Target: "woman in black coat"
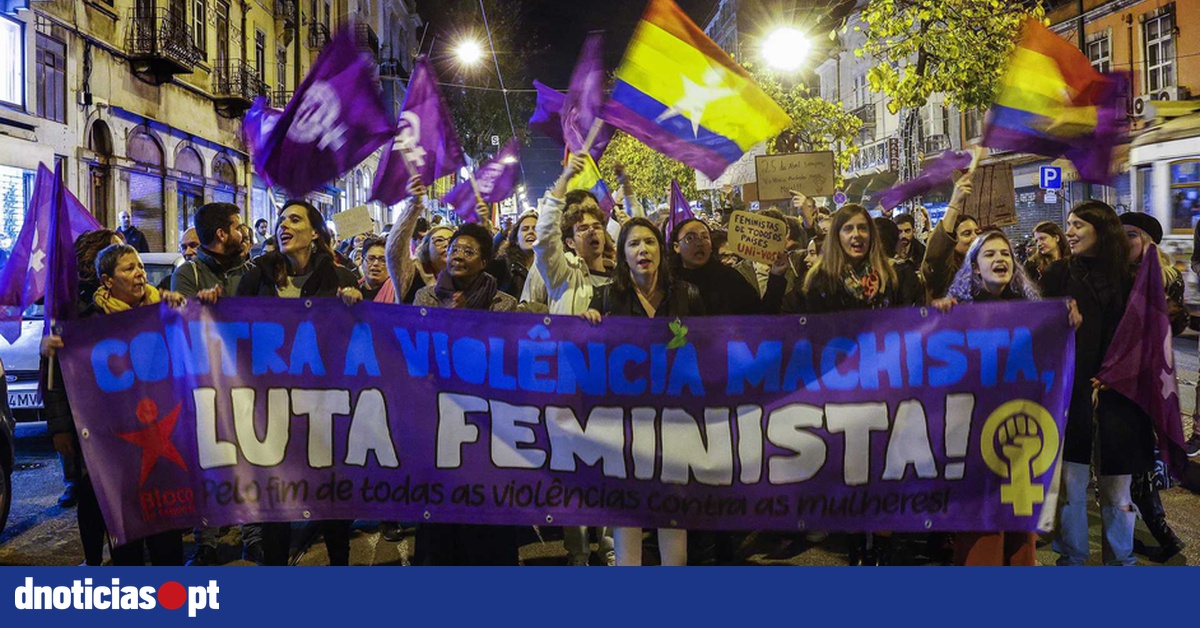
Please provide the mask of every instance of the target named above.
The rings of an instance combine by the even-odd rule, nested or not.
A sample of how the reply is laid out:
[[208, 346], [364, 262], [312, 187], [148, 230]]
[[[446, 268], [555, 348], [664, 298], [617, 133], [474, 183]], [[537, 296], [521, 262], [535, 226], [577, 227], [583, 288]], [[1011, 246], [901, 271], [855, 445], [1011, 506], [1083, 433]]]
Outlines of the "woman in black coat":
[[[599, 324], [604, 316], [630, 316], [648, 318], [704, 316], [706, 307], [697, 287], [685, 281], [672, 279], [664, 253], [664, 239], [658, 228], [646, 218], [632, 218], [622, 226], [617, 243], [617, 260], [613, 282], [596, 289], [589, 310], [582, 316], [593, 324]], [[641, 565], [642, 528], [616, 528], [614, 536], [617, 566]], [[687, 562], [687, 531], [659, 529], [658, 534], [662, 565], [684, 566]]]
[[1076, 206], [1069, 216], [1066, 236], [1072, 257], [1051, 264], [1042, 275], [1043, 296], [1074, 298], [1083, 321], [1076, 333], [1075, 374], [1064, 441], [1064, 488], [1056, 547], [1060, 565], [1082, 565], [1088, 558], [1087, 490], [1090, 479], [1093, 439], [1099, 447], [1099, 488], [1104, 535], [1104, 563], [1111, 565], [1136, 565], [1132, 552], [1135, 511], [1130, 496], [1131, 475], [1151, 471], [1155, 438], [1150, 420], [1135, 403], [1114, 391], [1097, 387], [1094, 382], [1125, 311], [1133, 282], [1128, 241], [1114, 209], [1100, 201], [1086, 201]]
[[755, 286], [751, 285], [739, 271], [723, 264], [717, 259], [711, 230], [703, 220], [689, 218], [671, 231], [668, 258], [672, 276], [696, 286], [705, 305], [705, 311], [709, 316], [730, 315], [774, 314], [780, 310], [787, 283], [785, 276], [789, 260], [786, 253], [781, 254], [779, 263], [772, 266], [765, 293], [761, 299]]
[[[264, 254], [255, 260], [255, 266], [242, 277], [237, 289], [237, 296], [300, 298], [317, 297], [338, 297], [349, 306], [363, 299], [354, 273], [336, 263], [331, 244], [331, 236], [320, 213], [306, 201], [293, 200], [286, 203], [279, 215], [275, 233], [279, 247], [278, 251]], [[288, 565], [292, 524], [285, 522], [263, 524], [264, 564], [279, 566]], [[331, 565], [349, 565], [351, 520], [320, 521]]]

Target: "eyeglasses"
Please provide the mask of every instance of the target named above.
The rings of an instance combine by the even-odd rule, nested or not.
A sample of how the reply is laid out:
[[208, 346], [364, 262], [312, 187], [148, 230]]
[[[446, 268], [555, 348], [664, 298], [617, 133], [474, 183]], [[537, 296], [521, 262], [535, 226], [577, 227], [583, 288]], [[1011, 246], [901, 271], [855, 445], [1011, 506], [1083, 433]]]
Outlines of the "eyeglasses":
[[475, 249], [470, 247], [460, 246], [455, 246], [449, 249], [450, 255], [458, 255], [467, 258], [474, 258], [479, 252]]
[[596, 223], [580, 224], [575, 225], [574, 230], [574, 234], [579, 235], [585, 234], [591, 231], [604, 231], [604, 225], [598, 222], [594, 222]]
[[369, 266], [375, 264], [386, 265], [386, 257], [382, 256], [369, 256], [365, 258], [365, 263]]
[[709, 233], [705, 232], [700, 232], [698, 233], [689, 233], [681, 238], [681, 242], [689, 245], [693, 245], [699, 242], [711, 242], [711, 237]]

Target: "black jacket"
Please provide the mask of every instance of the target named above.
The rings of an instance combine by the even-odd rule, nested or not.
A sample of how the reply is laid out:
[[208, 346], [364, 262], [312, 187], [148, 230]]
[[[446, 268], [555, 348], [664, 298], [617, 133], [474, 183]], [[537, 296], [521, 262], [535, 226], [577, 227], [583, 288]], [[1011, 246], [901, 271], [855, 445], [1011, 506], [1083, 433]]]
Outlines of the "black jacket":
[[840, 285], [831, 287], [822, 285], [823, 282], [815, 281], [811, 290], [806, 293], [799, 284], [784, 300], [783, 313], [819, 314], [861, 309], [916, 306], [925, 304], [924, 291], [921, 281], [910, 263], [894, 264], [898, 282], [887, 286], [881, 298], [871, 305], [857, 299], [850, 294]]
[[[44, 356], [40, 361], [39, 385], [43, 394], [43, 408], [42, 415], [47, 422], [47, 429], [52, 434], [75, 432], [72, 410], [66, 392], [61, 365], [56, 364], [53, 373], [53, 387], [47, 385], [48, 361]], [[80, 287], [79, 297], [77, 303], [76, 319], [82, 319], [104, 313], [93, 303], [93, 297], [98, 285], [94, 283], [82, 283]]]
[[[656, 318], [667, 317], [702, 316], [706, 315], [705, 304], [698, 289], [688, 282], [677, 280], [668, 287], [666, 296], [655, 314]], [[613, 283], [596, 288], [589, 308], [599, 311], [603, 316], [633, 316], [646, 318], [647, 314], [633, 290], [626, 291], [620, 290]]]
[[505, 256], [501, 256], [494, 259], [485, 270], [497, 280], [497, 285], [499, 290], [517, 299], [521, 297], [529, 272], [529, 268], [514, 259]]
[[[301, 289], [301, 297], [336, 297], [339, 289], [345, 287], [357, 287], [358, 283], [356, 276], [349, 270], [336, 264], [330, 255], [322, 253], [318, 253], [313, 256], [311, 263], [313, 270], [311, 275]], [[285, 265], [289, 264], [285, 255], [278, 252], [271, 252], [258, 257], [255, 261], [254, 266], [243, 275], [237, 289], [237, 296], [278, 296], [278, 288], [275, 282], [275, 271], [281, 264]]]
[[[747, 315], [767, 313], [777, 313], [779, 306], [776, 302], [774, 311], [769, 312], [764, 309], [764, 300], [760, 298], [756, 287], [749, 284], [740, 272], [711, 258], [709, 263], [699, 268], [693, 269], [679, 268], [676, 276], [697, 288], [704, 303], [706, 315], [712, 316], [727, 315]], [[772, 275], [769, 279], [768, 296], [776, 294], [782, 297], [784, 277]], [[772, 292], [770, 284], [773, 280], [777, 285]]]
[[149, 252], [148, 243], [143, 233], [136, 226], [130, 226], [129, 230], [121, 229], [116, 230], [123, 236], [126, 244], [135, 248], [138, 252], [143, 253]]

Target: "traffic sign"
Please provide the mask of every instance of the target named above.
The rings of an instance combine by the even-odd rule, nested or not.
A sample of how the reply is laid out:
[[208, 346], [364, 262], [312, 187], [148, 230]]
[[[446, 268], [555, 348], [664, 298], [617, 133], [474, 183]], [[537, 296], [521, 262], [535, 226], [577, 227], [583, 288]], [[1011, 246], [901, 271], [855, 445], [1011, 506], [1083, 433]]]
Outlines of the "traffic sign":
[[1042, 166], [1040, 169], [1040, 188], [1050, 190], [1057, 190], [1062, 188], [1062, 168], [1054, 166]]
[[841, 206], [847, 202], [847, 197], [843, 190], [837, 190], [833, 196], [833, 200], [836, 205]]
[[1044, 197], [1044, 203], [1049, 204], [1057, 204], [1059, 199], [1057, 193], [1053, 190], [1046, 190]]

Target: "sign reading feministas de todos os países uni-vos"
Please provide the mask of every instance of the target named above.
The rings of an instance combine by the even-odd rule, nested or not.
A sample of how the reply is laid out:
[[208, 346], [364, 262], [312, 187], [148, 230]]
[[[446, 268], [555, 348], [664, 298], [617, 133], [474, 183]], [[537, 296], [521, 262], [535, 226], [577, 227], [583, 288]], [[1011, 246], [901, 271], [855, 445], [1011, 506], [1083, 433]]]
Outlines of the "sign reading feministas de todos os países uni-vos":
[[287, 300], [227, 299], [215, 306], [153, 307], [66, 323], [61, 360], [80, 440], [110, 531], [120, 543], [164, 530], [263, 521], [365, 519], [508, 524], [603, 525], [755, 530], [1045, 530], [1053, 524], [1062, 430], [1073, 376], [1074, 341], [1063, 301], [958, 306], [949, 314], [915, 308], [816, 316], [661, 319], [608, 318], [596, 327], [574, 317], [432, 309], [369, 303], [348, 307], [333, 299]]

